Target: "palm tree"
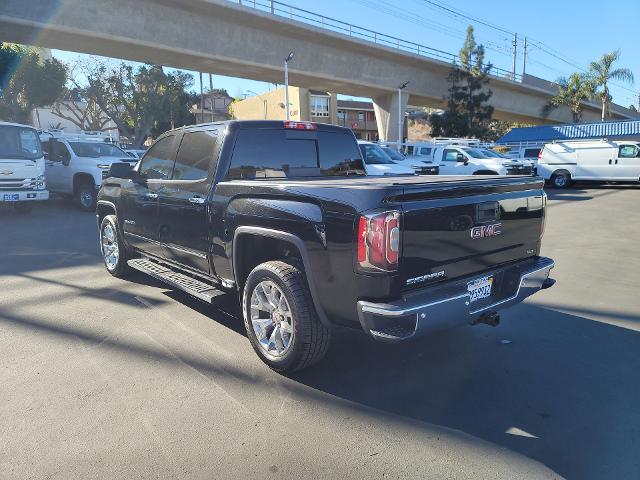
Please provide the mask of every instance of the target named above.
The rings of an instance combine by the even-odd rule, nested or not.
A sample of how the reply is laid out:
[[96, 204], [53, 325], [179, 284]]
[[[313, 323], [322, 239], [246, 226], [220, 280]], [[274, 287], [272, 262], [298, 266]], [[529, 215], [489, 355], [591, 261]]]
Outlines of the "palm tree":
[[582, 102], [590, 100], [595, 94], [595, 87], [590, 77], [584, 74], [574, 73], [568, 79], [563, 77], [559, 78], [556, 82], [558, 86], [558, 93], [552, 98], [548, 102], [542, 109], [542, 116], [547, 117], [551, 111], [562, 106], [568, 106], [572, 113], [574, 123], [581, 123], [583, 111]]
[[619, 60], [621, 54], [620, 49], [612, 52], [604, 54], [598, 61], [591, 62], [589, 69], [590, 75], [596, 88], [599, 89], [598, 94], [601, 100], [602, 106], [602, 120], [603, 122], [610, 107], [611, 98], [608, 86], [608, 82], [613, 80], [634, 83], [634, 76], [630, 69], [626, 68], [619, 68], [613, 69], [613, 64]]

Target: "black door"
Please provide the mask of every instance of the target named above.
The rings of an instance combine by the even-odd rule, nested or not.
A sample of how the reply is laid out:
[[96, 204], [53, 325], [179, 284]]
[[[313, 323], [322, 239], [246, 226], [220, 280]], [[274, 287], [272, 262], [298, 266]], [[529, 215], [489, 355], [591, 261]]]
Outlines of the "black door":
[[163, 185], [163, 181], [170, 178], [174, 161], [174, 134], [160, 138], [145, 154], [138, 167], [138, 173], [135, 179], [127, 182], [123, 190], [124, 204], [124, 212], [118, 212], [122, 217], [123, 230], [127, 243], [143, 251], [153, 255], [161, 255], [162, 251], [158, 237], [158, 192]]
[[209, 259], [209, 206], [209, 196], [219, 152], [216, 129], [203, 131], [187, 132], [182, 137], [171, 179], [163, 183], [163, 187], [159, 191], [159, 239], [162, 244], [165, 258], [200, 272], [212, 274]]

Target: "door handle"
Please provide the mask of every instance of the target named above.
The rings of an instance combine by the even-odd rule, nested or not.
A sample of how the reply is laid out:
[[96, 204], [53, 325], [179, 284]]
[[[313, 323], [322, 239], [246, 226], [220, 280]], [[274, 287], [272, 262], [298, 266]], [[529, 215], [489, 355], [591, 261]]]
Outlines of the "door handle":
[[156, 193], [148, 193], [144, 195], [145, 198], [150, 199], [156, 199], [158, 198], [158, 194]]
[[616, 166], [618, 163], [618, 159], [616, 159], [615, 162]]
[[613, 164], [612, 163], [612, 161], [610, 158], [609, 160], [609, 165]]
[[204, 204], [205, 200], [204, 198], [198, 197], [191, 197], [190, 199], [189, 197], [189, 202], [193, 204]]

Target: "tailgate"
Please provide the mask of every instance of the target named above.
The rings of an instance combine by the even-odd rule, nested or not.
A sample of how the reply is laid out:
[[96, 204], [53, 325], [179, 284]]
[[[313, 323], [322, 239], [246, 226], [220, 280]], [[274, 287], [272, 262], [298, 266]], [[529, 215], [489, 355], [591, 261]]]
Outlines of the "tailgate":
[[538, 255], [544, 212], [542, 182], [538, 179], [486, 179], [452, 185], [432, 186], [423, 190], [416, 186], [408, 186], [401, 197], [403, 210], [402, 229], [402, 254], [399, 271], [404, 289], [418, 288], [445, 280], [480, 273], [500, 265]]

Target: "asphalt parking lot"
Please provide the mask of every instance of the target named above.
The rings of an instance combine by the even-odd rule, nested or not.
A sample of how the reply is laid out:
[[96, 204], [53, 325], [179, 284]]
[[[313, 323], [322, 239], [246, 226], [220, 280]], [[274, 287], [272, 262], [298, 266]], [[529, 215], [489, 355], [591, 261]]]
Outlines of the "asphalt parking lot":
[[526, 478], [623, 479], [640, 478], [640, 259], [640, 187], [602, 186], [549, 192], [550, 204], [543, 254], [556, 259], [556, 286], [503, 313], [500, 327], [465, 327], [402, 345], [378, 344], [356, 331], [339, 331], [325, 361], [316, 368], [286, 378], [272, 372], [258, 360], [249, 344], [232, 297], [213, 310], [140, 274], [127, 281], [112, 278], [104, 271], [98, 251], [95, 218], [63, 200], [54, 200], [26, 216], [0, 209], [0, 479], [143, 478]]

